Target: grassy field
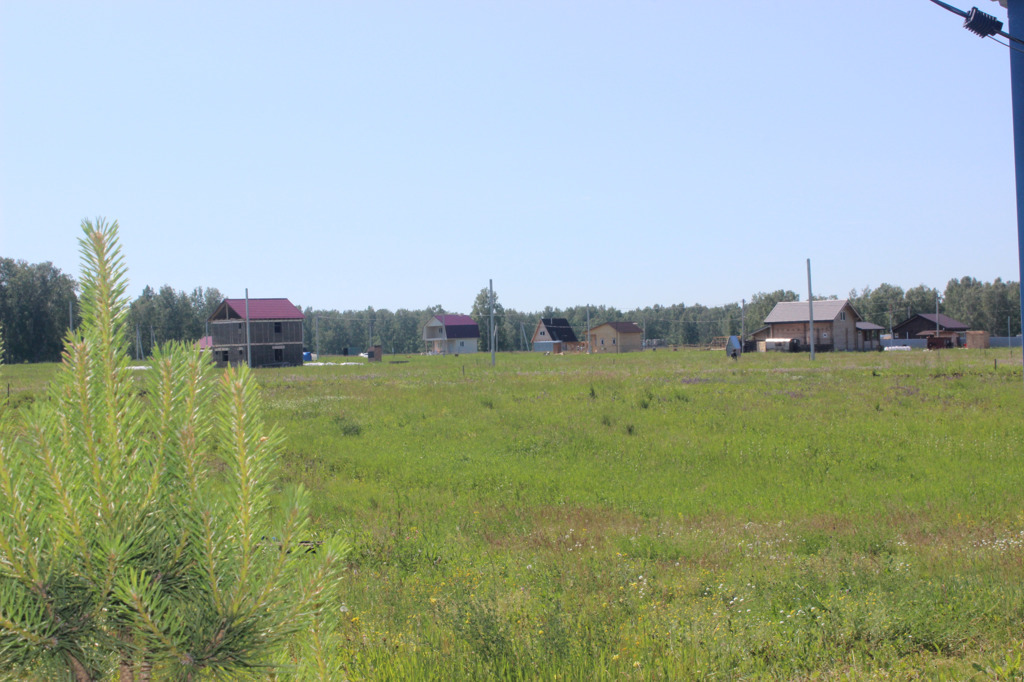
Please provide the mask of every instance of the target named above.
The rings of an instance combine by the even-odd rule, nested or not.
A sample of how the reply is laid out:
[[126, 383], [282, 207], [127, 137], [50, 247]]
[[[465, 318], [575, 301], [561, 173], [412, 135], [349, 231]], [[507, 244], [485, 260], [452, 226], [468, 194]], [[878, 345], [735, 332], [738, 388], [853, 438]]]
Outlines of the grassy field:
[[[592, 356], [509, 354], [450, 357], [385, 357], [384, 363], [260, 370], [268, 416], [288, 434], [280, 470], [282, 486], [301, 481], [315, 492], [314, 521], [320, 535], [341, 533], [353, 542], [346, 598], [334, 608], [328, 668], [351, 679], [448, 679], [937, 678], [1019, 678], [1024, 670], [1024, 465], [1024, 390], [1019, 351], [960, 351], [818, 355], [749, 354], [734, 363], [719, 352], [670, 352]], [[3, 369], [12, 402], [22, 404], [41, 394], [47, 370], [19, 365]]]

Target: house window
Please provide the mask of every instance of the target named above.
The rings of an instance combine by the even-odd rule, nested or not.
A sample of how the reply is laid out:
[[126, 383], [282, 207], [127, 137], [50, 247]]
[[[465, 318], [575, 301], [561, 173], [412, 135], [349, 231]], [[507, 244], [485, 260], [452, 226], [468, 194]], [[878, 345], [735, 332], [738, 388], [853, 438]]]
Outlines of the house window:
[[283, 349], [279, 348], [274, 348], [274, 363], [281, 363], [285, 360], [283, 356], [284, 352]]
[[840, 319], [841, 321], [845, 321], [846, 319], [846, 315], [845, 311], [841, 311], [840, 315]]
[[282, 333], [282, 322], [275, 322], [274, 325], [274, 334], [278, 334]]
[[545, 336], [546, 334], [546, 332], [542, 330], [541, 332], [540, 330], [540, 336]]
[[229, 351], [225, 350], [221, 352], [222, 356], [222, 362], [226, 362], [225, 363], [229, 362]]
[[600, 345], [604, 345], [605, 343], [605, 339], [602, 338], [600, 341]]
[[459, 343], [460, 347], [464, 347], [464, 341], [460, 341]]
[[614, 337], [612, 340], [612, 344], [614, 345], [616, 344], [616, 340]]

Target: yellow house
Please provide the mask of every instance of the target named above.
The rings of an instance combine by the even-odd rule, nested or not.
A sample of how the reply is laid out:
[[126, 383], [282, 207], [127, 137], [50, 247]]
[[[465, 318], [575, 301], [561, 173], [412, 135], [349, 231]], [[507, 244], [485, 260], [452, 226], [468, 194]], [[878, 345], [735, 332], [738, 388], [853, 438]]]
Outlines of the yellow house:
[[633, 322], [609, 322], [589, 330], [589, 341], [591, 352], [600, 353], [622, 353], [642, 350], [643, 344], [643, 330]]

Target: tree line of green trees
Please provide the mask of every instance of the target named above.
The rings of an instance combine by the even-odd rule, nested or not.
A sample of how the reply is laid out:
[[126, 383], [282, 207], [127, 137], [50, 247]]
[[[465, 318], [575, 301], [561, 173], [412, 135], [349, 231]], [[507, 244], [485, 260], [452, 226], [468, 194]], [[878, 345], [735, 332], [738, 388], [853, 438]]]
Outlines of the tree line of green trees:
[[[601, 305], [522, 311], [504, 307], [495, 293], [495, 350], [526, 350], [539, 318], [566, 318], [582, 340], [589, 320], [591, 326], [617, 321], [632, 321], [644, 328], [645, 338], [680, 345], [705, 345], [715, 337], [756, 331], [777, 302], [802, 300], [799, 294], [790, 290], [756, 293], [744, 305], [733, 303], [710, 307], [699, 304], [654, 305], [627, 310]], [[78, 325], [77, 282], [49, 263], [32, 264], [0, 257], [0, 322], [6, 339], [5, 363], [58, 361], [68, 325]], [[950, 280], [943, 291], [921, 285], [906, 290], [888, 283], [849, 292], [848, 299], [864, 319], [888, 329], [914, 314], [935, 312], [937, 299], [940, 312], [977, 329], [999, 336], [1020, 333], [1019, 284], [1009, 281], [982, 282], [969, 276]], [[306, 349], [331, 356], [380, 344], [386, 353], [405, 354], [423, 352], [422, 327], [434, 315], [453, 312], [438, 305], [419, 310], [400, 309], [324, 310], [305, 307], [304, 334]], [[206, 321], [224, 297], [218, 289], [198, 287], [187, 293], [165, 285], [156, 290], [148, 286], [130, 305], [127, 328], [130, 352], [135, 357], [149, 357], [155, 346], [171, 341], [196, 341], [206, 333]], [[492, 342], [487, 331], [490, 317], [489, 289], [478, 292], [468, 312], [481, 327], [480, 349], [490, 352]]]

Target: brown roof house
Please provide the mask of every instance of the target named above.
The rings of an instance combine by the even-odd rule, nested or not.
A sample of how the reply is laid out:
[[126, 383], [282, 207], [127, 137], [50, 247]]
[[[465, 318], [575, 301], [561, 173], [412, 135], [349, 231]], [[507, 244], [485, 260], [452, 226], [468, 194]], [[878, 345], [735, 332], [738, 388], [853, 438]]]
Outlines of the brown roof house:
[[286, 298], [244, 299], [225, 299], [208, 319], [210, 334], [210, 346], [213, 360], [219, 366], [246, 364], [248, 355], [251, 351], [251, 367], [303, 365], [303, 313]]
[[478, 325], [470, 316], [458, 314], [440, 314], [432, 317], [425, 325], [423, 331], [423, 339], [426, 345], [427, 352], [433, 354], [448, 354], [477, 353], [480, 334]]
[[968, 326], [943, 314], [916, 314], [893, 327], [893, 339], [905, 339], [924, 338], [935, 335], [938, 330], [939, 336], [952, 338], [964, 333], [968, 330]]
[[643, 342], [643, 330], [633, 322], [608, 322], [591, 329], [589, 333], [589, 342], [592, 353], [622, 353], [642, 350]]
[[531, 346], [534, 351], [556, 353], [578, 351], [582, 345], [579, 341], [572, 327], [566, 318], [541, 318], [536, 327], [531, 340]]
[[[878, 349], [881, 326], [863, 321], [848, 300], [813, 300], [815, 350], [830, 350], [845, 351]], [[764, 320], [764, 324], [770, 328], [769, 335], [770, 339], [796, 339], [798, 348], [810, 348], [810, 307], [807, 302], [779, 302]]]

